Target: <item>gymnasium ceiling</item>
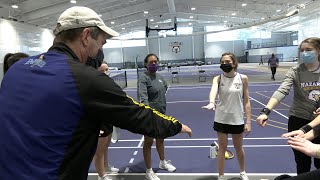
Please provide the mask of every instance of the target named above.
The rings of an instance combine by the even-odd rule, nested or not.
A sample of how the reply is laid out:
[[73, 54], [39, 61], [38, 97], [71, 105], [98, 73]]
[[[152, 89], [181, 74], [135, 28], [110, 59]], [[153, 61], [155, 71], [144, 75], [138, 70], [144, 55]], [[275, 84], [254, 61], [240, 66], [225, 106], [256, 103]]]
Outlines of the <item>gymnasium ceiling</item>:
[[[266, 29], [273, 30], [279, 29], [279, 22], [282, 22], [282, 28], [294, 23], [293, 17], [284, 19], [280, 18], [292, 10], [299, 9], [299, 13], [295, 16], [300, 20], [314, 14], [319, 15], [320, 9], [320, 0], [77, 0], [75, 4], [70, 2], [70, 0], [0, 0], [0, 17], [26, 23], [45, 28], [53, 29], [60, 14], [69, 7], [76, 5], [90, 7], [98, 13], [108, 26], [123, 34], [134, 31], [145, 30], [146, 24], [146, 19], [149, 19], [149, 28], [168, 28], [173, 26], [174, 17], [176, 17], [178, 27], [187, 26], [193, 26], [196, 31], [204, 31], [204, 26], [211, 25], [215, 26], [219, 25], [227, 27], [241, 27], [249, 24], [249, 26], [257, 24]], [[13, 8], [12, 5], [17, 5], [19, 8]], [[261, 26], [261, 22], [267, 23]], [[278, 18], [276, 22], [272, 20]]]

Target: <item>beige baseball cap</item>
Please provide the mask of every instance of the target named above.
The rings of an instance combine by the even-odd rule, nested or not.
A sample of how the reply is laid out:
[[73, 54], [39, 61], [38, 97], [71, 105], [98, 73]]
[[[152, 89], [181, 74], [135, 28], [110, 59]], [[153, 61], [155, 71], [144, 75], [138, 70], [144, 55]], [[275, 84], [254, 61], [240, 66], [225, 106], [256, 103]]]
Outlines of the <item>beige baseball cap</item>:
[[53, 31], [54, 35], [58, 35], [61, 32], [67, 30], [84, 27], [89, 27], [96, 26], [100, 28], [100, 29], [108, 34], [113, 37], [118, 36], [119, 36], [119, 33], [118, 33], [105, 25], [105, 24], [98, 14], [90, 8], [78, 6], [74, 6], [64, 11], [60, 16], [57, 22], [57, 25]]

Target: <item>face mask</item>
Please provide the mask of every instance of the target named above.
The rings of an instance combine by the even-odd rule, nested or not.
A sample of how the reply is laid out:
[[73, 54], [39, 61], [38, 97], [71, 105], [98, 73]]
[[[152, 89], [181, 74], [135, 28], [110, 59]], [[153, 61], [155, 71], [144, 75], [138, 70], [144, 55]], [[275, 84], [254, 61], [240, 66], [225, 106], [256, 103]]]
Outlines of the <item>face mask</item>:
[[316, 52], [314, 51], [303, 51], [305, 52], [300, 52], [300, 57], [301, 61], [305, 64], [310, 64], [316, 61], [317, 57]]
[[232, 64], [221, 64], [220, 67], [224, 72], [228, 73], [233, 69]]
[[148, 64], [148, 71], [151, 73], [155, 73], [158, 69], [159, 65], [157, 64], [155, 64], [151, 63], [153, 64]]
[[103, 61], [104, 57], [103, 51], [100, 49], [99, 49], [97, 54], [95, 58], [88, 57], [87, 62], [86, 60], [86, 65], [87, 65], [91, 66], [95, 68], [99, 68], [101, 65]]

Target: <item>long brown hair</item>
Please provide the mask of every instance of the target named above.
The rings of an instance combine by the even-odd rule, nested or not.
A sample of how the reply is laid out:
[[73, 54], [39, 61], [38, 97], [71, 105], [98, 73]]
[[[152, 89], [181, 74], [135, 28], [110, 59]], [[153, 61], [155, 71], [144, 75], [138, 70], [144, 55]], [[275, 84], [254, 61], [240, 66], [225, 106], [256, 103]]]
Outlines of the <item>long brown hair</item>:
[[229, 52], [227, 52], [223, 54], [222, 55], [220, 59], [220, 63], [222, 59], [222, 57], [227, 56], [229, 56], [232, 60], [233, 65], [234, 63], [234, 71], [237, 71], [238, 63], [238, 61], [236, 57], [233, 53]]

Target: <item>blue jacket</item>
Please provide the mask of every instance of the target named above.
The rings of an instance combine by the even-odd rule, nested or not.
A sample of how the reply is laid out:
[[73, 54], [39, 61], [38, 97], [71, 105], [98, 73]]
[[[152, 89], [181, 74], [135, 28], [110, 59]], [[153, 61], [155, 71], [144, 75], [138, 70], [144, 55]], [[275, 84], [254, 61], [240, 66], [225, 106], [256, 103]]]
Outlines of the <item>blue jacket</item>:
[[19, 61], [10, 68], [4, 77], [0, 91], [0, 172], [0, 180], [86, 180], [89, 167], [95, 151], [100, 127], [103, 122], [137, 133], [143, 134], [157, 138], [164, 138], [175, 135], [181, 131], [181, 125], [176, 119], [169, 117], [136, 102], [125, 94], [119, 86], [109, 77], [93, 68], [80, 63], [76, 55], [65, 44], [55, 44], [49, 51], [43, 54], [27, 58]]

